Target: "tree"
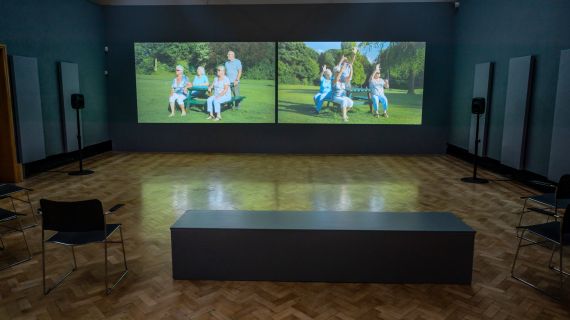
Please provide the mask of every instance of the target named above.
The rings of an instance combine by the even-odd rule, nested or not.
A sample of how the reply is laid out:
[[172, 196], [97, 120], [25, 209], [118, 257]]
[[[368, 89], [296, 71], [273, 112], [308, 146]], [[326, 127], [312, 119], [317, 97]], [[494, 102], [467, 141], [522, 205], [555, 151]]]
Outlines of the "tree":
[[281, 83], [299, 83], [306, 84], [311, 83], [314, 78], [319, 74], [319, 66], [317, 62], [318, 57], [318, 53], [301, 42], [284, 42], [279, 44], [278, 51], [279, 49], [279, 78]]
[[380, 61], [382, 65], [389, 64], [389, 70], [392, 77], [405, 80], [408, 94], [415, 94], [415, 87], [423, 87], [423, 82], [418, 85], [417, 80], [419, 79], [423, 79], [423, 75], [425, 63], [425, 43], [415, 42], [402, 42], [400, 43], [392, 43], [387, 49], [382, 51], [380, 55]]

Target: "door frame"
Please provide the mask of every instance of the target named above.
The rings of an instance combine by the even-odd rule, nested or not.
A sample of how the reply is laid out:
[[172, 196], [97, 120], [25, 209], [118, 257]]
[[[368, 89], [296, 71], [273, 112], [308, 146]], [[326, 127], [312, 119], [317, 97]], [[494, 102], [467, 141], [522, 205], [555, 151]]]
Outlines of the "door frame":
[[0, 43], [0, 182], [20, 182], [23, 180], [22, 169], [22, 165], [18, 162], [16, 142], [16, 136], [14, 123], [12, 102], [7, 51], [6, 45]]

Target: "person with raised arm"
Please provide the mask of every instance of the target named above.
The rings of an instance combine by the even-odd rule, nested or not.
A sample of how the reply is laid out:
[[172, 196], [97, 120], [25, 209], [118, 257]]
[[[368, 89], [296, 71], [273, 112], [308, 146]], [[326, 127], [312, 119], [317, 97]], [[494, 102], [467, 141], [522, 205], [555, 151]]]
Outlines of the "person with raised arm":
[[318, 93], [314, 96], [314, 100], [316, 109], [315, 112], [318, 114], [320, 111], [323, 103], [325, 99], [330, 98], [332, 89], [331, 84], [331, 78], [332, 74], [331, 70], [326, 68], [326, 65], [323, 65], [321, 74], [320, 75], [320, 89]]
[[334, 68], [334, 77], [332, 81], [333, 83], [332, 87], [333, 93], [332, 92], [333, 102], [334, 102], [340, 105], [342, 112], [342, 118], [344, 122], [348, 122], [348, 116], [347, 114], [348, 110], [352, 108], [353, 104], [353, 100], [346, 95], [345, 82], [341, 81], [341, 75], [345, 70], [348, 64], [343, 63], [346, 58], [344, 56], [340, 64]]
[[389, 89], [389, 81], [381, 78], [381, 71], [380, 64], [377, 64], [375, 70], [371, 75], [369, 79], [369, 88], [371, 91], [371, 97], [373, 105], [374, 111], [374, 116], [379, 117], [379, 104], [382, 104], [383, 108], [383, 116], [387, 118], [389, 117], [387, 112], [388, 108], [388, 100], [385, 95], [384, 88]]

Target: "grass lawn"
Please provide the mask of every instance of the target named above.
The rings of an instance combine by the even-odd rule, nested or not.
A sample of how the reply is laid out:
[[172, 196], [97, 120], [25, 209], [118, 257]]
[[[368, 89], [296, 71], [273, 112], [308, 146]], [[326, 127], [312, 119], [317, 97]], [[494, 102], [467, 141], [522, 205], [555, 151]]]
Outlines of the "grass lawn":
[[[207, 115], [203, 110], [197, 107], [193, 107], [188, 110], [184, 118], [178, 110], [175, 117], [169, 118], [168, 101], [173, 75], [169, 74], [165, 74], [143, 75], [137, 74], [136, 78], [137, 94], [138, 118], [138, 123], [215, 123], [214, 121], [206, 119]], [[247, 97], [241, 102], [239, 110], [225, 109], [222, 113], [222, 120], [216, 123], [275, 123], [275, 85], [274, 80], [242, 80], [240, 83], [240, 95]], [[210, 77], [210, 83], [214, 79]], [[189, 79], [193, 79], [192, 75]]]
[[[313, 100], [313, 96], [318, 92], [319, 87], [315, 86], [293, 85], [280, 84], [278, 92], [278, 117], [279, 123], [308, 123], [331, 124], [339, 124], [343, 123], [340, 109], [333, 110], [332, 103], [328, 109], [325, 102], [319, 115], [312, 113], [315, 109]], [[349, 120], [346, 124], [421, 124], [422, 114], [422, 110], [423, 90], [416, 90], [416, 95], [408, 95], [405, 90], [389, 89], [384, 91], [389, 101], [388, 118], [381, 117], [376, 119], [370, 112], [368, 101], [354, 100], [354, 106], [348, 114]]]

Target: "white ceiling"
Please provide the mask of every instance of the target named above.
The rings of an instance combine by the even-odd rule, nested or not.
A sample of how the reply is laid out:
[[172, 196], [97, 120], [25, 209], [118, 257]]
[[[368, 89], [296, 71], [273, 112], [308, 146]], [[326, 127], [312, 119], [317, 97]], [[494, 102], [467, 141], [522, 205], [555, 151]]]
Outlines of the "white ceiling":
[[90, 0], [93, 2], [103, 5], [116, 5], [114, 6], [129, 5], [245, 5], [268, 4], [318, 4], [341, 3], [404, 3], [415, 2], [452, 3], [456, 0]]

